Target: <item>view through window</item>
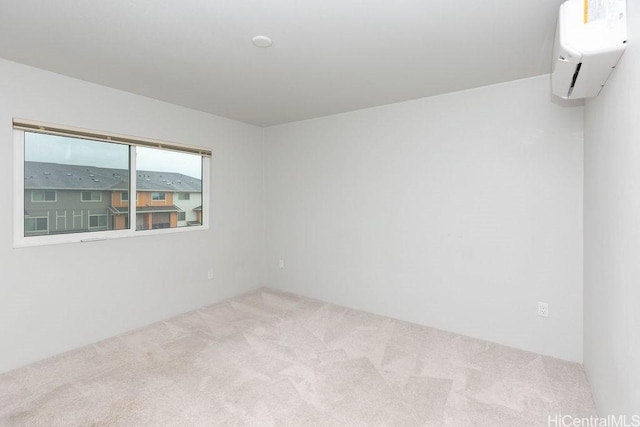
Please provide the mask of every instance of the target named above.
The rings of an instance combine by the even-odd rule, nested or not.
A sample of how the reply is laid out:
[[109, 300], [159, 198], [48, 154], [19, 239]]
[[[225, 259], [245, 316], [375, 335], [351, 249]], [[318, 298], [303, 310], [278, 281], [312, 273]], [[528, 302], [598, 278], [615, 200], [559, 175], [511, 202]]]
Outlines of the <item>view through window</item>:
[[[44, 133], [24, 131], [24, 229], [23, 237], [119, 230], [143, 231], [198, 226], [203, 225], [203, 155], [116, 142], [110, 142]], [[135, 180], [135, 198], [131, 198], [131, 180]]]
[[[202, 204], [202, 161], [200, 156], [188, 153], [182, 153], [138, 146], [136, 155], [137, 161], [137, 197], [136, 230], [142, 230], [191, 226], [202, 224], [201, 208]], [[189, 198], [181, 198], [178, 194], [189, 193]]]

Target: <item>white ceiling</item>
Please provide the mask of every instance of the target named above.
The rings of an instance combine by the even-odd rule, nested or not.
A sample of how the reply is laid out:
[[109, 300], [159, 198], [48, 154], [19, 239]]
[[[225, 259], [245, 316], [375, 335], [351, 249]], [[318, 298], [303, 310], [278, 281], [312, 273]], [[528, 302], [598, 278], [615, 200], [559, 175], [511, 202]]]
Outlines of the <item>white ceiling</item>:
[[[77, 0], [0, 0], [0, 57], [85, 80], [258, 125], [267, 126], [545, 74], [550, 71], [551, 49], [560, 0]], [[273, 39], [273, 47], [265, 49], [253, 47], [251, 37], [265, 34]]]

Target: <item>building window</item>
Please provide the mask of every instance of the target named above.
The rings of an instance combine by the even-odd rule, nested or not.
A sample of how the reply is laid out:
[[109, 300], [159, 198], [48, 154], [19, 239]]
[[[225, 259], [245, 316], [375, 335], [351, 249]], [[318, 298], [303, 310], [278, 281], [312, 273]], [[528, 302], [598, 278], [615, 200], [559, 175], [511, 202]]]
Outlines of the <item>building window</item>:
[[84, 201], [102, 201], [102, 192], [98, 191], [82, 191], [81, 194], [81, 200]]
[[48, 232], [48, 217], [28, 217], [24, 219], [24, 225], [25, 233]]
[[98, 215], [89, 215], [89, 228], [103, 228], [107, 227], [107, 215], [105, 214], [100, 214]]
[[35, 190], [31, 190], [31, 202], [57, 202], [57, 195], [56, 191]]
[[[18, 247], [99, 239], [202, 229], [208, 228], [208, 217], [204, 214], [198, 228], [186, 223], [184, 209], [174, 205], [180, 200], [188, 200], [197, 205], [202, 204], [206, 214], [208, 205], [210, 150], [164, 142], [14, 119], [15, 162], [15, 213], [20, 221], [14, 221], [14, 245]], [[130, 201], [130, 189], [136, 189], [136, 202], [124, 208], [117, 201]], [[78, 210], [78, 200], [92, 203], [88, 209]], [[53, 229], [49, 229], [49, 215], [54, 215]], [[45, 208], [41, 202], [53, 203]]]
[[165, 201], [166, 199], [166, 193], [164, 192], [152, 192], [151, 195], [151, 199], [154, 201]]
[[186, 219], [186, 212], [178, 212], [178, 221], [185, 221]]

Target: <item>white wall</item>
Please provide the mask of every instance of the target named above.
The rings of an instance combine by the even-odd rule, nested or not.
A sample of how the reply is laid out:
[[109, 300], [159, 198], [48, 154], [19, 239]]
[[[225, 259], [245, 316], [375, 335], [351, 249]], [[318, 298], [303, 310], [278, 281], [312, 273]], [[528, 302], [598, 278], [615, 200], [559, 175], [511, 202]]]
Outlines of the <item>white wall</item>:
[[584, 278], [584, 362], [600, 415], [640, 415], [640, 77], [640, 3], [629, 1], [628, 6], [628, 25], [629, 33], [627, 48], [618, 66], [600, 95], [585, 104], [585, 161], [584, 206], [585, 261]]
[[[0, 276], [0, 372], [162, 319], [261, 286], [264, 281], [263, 254], [263, 130], [259, 128], [9, 62], [0, 59], [0, 181], [6, 184], [4, 207], [0, 212]], [[13, 147], [11, 121], [13, 116], [73, 126], [210, 147], [213, 151], [211, 185], [212, 222], [210, 230], [77, 244], [18, 249], [12, 249], [11, 183], [13, 179]], [[207, 270], [211, 266], [215, 272], [215, 280], [207, 280]]]
[[[300, 294], [575, 361], [582, 361], [582, 231], [583, 107], [562, 107], [551, 101], [548, 75], [530, 79], [279, 126], [266, 128], [267, 265], [270, 285]], [[537, 301], [548, 301], [551, 315], [547, 320], [536, 315]], [[286, 268], [278, 269], [278, 259], [284, 259]]]

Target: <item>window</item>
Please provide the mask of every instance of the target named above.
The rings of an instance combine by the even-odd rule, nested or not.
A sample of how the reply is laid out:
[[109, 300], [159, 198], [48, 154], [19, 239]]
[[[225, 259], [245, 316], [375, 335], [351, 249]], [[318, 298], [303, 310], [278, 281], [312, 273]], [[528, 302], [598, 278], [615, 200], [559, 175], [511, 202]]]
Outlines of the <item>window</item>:
[[29, 217], [24, 219], [24, 223], [25, 233], [44, 232], [48, 231], [48, 217]]
[[102, 199], [102, 193], [98, 191], [82, 191], [81, 194], [81, 200], [84, 201], [101, 201]]
[[55, 191], [33, 190], [31, 193], [31, 202], [55, 202], [57, 199], [57, 195]]
[[89, 215], [89, 228], [97, 228], [101, 227], [103, 228], [107, 227], [107, 215], [105, 214], [100, 214], [98, 215]]
[[[208, 228], [208, 202], [210, 150], [145, 139], [78, 129], [14, 119], [15, 161], [14, 185], [15, 189], [14, 216], [20, 221], [15, 221], [14, 245], [18, 247], [130, 236], [141, 234], [155, 234]], [[198, 211], [197, 220], [186, 222], [186, 211], [196, 210], [192, 206], [202, 206], [202, 215]], [[122, 203], [130, 200], [134, 189], [137, 203]]]

